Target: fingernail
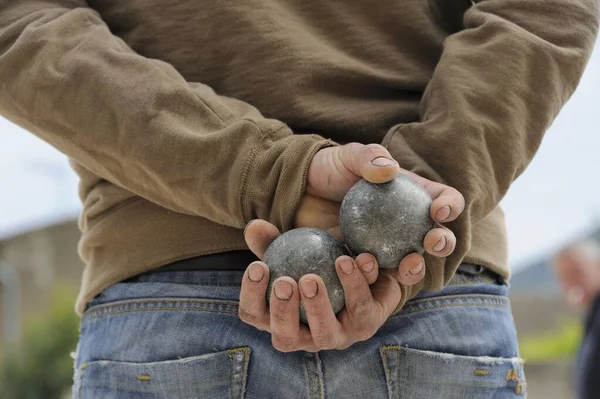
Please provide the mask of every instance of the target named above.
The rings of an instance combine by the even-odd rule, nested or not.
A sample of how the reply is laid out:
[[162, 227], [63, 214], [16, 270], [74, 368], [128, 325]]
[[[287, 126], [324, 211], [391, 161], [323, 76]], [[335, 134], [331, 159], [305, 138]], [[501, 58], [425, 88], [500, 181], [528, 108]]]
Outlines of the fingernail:
[[417, 266], [412, 269], [409, 270], [409, 273], [413, 275], [415, 275], [419, 274], [422, 270], [424, 265], [423, 266], [423, 262], [422, 262], [417, 265]]
[[306, 280], [302, 282], [301, 287], [304, 296], [310, 299], [315, 297], [318, 291], [318, 287], [316, 281], [312, 280]]
[[451, 211], [450, 207], [446, 205], [445, 207], [444, 205], [441, 209], [440, 208], [436, 214], [436, 220], [441, 221], [447, 220], [451, 213]]
[[278, 299], [283, 300], [288, 300], [292, 297], [293, 290], [292, 286], [287, 282], [283, 281], [278, 281], [275, 285], [275, 294]]
[[343, 273], [348, 275], [352, 273], [354, 269], [354, 267], [353, 262], [348, 259], [343, 259], [345, 260], [340, 261], [340, 267]]
[[249, 266], [248, 277], [252, 282], [259, 282], [263, 279], [264, 275], [264, 269], [258, 264], [254, 263]]
[[446, 246], [447, 241], [445, 236], [442, 236], [438, 243], [433, 247], [434, 251], [439, 252], [443, 250]]
[[372, 165], [380, 167], [382, 167], [394, 165], [397, 163], [395, 160], [382, 156], [376, 158], [371, 161]]
[[363, 271], [367, 273], [371, 272], [374, 268], [375, 264], [373, 261], [367, 263], [361, 267]]
[[245, 235], [246, 232], [251, 223], [255, 222], [258, 219], [253, 219], [249, 221], [246, 225], [244, 229], [243, 234]]

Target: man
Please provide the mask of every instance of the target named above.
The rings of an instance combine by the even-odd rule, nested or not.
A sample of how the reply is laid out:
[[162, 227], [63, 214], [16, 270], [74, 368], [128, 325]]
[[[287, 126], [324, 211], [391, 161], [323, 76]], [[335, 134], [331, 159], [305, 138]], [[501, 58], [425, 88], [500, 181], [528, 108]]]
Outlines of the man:
[[563, 291], [567, 299], [572, 305], [585, 311], [586, 317], [584, 335], [576, 364], [576, 381], [578, 396], [583, 399], [600, 397], [600, 276], [600, 247], [596, 241], [587, 240], [573, 243], [560, 251], [554, 258], [552, 263]]
[[[497, 206], [514, 179], [527, 167], [551, 121], [575, 89], [590, 54], [598, 29], [598, 4], [596, 0], [372, 1], [308, 1], [304, 0], [198, 1], [7, 0], [0, 2], [0, 109], [2, 114], [66, 153], [81, 177], [81, 256], [87, 262], [76, 308], [83, 315], [75, 374], [74, 397], [201, 397], [205, 398], [370, 397], [511, 397], [525, 394], [524, 378], [506, 292], [509, 273], [502, 211]], [[394, 271], [379, 272], [371, 254], [339, 258], [335, 265], [346, 291], [346, 308], [335, 318], [326, 297], [326, 288], [317, 275], [304, 276], [299, 282], [283, 277], [275, 283], [269, 309], [265, 302], [268, 268], [257, 260], [279, 232], [308, 225], [336, 232], [338, 204], [349, 187], [361, 177], [382, 183], [398, 173], [412, 174], [433, 196], [431, 215], [439, 224], [425, 238], [426, 255], [409, 254]], [[300, 300], [306, 308], [309, 326], [300, 325], [296, 315]]]

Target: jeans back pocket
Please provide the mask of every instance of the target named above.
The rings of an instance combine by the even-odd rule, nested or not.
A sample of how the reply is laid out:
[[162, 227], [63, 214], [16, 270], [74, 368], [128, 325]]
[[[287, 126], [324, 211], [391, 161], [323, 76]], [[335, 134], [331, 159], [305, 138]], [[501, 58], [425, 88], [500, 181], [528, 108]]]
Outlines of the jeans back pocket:
[[386, 380], [390, 399], [471, 399], [492, 398], [499, 399], [518, 398], [523, 399], [526, 395], [526, 386], [523, 368], [523, 360], [516, 358], [474, 357], [412, 349], [396, 345], [388, 345], [380, 347], [380, 352], [384, 367]]
[[99, 360], [83, 364], [75, 371], [75, 383], [72, 394], [75, 399], [118, 399], [190, 398], [215, 399], [231, 398], [244, 399], [250, 352], [250, 347], [242, 347], [198, 356], [166, 361], [139, 363], [103, 360]]

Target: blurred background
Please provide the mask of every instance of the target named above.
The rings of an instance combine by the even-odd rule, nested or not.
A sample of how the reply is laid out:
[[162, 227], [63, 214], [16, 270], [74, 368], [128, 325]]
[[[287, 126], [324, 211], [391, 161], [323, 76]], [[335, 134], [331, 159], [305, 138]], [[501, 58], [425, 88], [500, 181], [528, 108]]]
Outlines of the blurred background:
[[[79, 201], [77, 195], [77, 179], [64, 156], [31, 134], [0, 117], [0, 399], [69, 397], [72, 372], [71, 352], [75, 350], [78, 333], [78, 320], [73, 309], [83, 265], [77, 254]], [[553, 124], [532, 164], [514, 184], [502, 203], [507, 219], [512, 269], [512, 303], [522, 355], [525, 359], [529, 398], [573, 398], [573, 363], [582, 335], [582, 321], [587, 310], [585, 304], [573, 305], [580, 293], [569, 291], [572, 301], [568, 302], [564, 292], [565, 282], [559, 279], [554, 266], [555, 255], [569, 245], [580, 242], [600, 242], [600, 187], [598, 183], [600, 138], [597, 118], [600, 99], [600, 45], [597, 46], [579, 88]], [[600, 261], [592, 266], [600, 271]]]

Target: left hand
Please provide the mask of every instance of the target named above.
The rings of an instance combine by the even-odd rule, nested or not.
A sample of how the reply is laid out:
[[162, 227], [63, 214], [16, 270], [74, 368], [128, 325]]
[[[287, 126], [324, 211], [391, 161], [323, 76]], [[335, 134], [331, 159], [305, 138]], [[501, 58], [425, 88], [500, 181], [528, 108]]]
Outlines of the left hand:
[[[369, 254], [361, 254], [355, 260], [348, 256], [341, 256], [336, 261], [336, 270], [345, 292], [345, 306], [336, 316], [333, 312], [324, 282], [318, 275], [308, 274], [302, 277], [298, 283], [289, 277], [280, 277], [274, 282], [268, 307], [266, 301], [267, 287], [269, 279], [269, 269], [264, 262], [253, 262], [246, 271], [243, 278], [240, 297], [239, 314], [241, 320], [259, 329], [271, 333], [273, 346], [279, 351], [288, 352], [302, 350], [310, 352], [317, 352], [323, 349], [344, 349], [357, 342], [366, 340], [373, 336], [394, 310], [401, 295], [401, 287], [391, 273], [381, 273], [378, 278], [379, 269], [374, 256]], [[245, 232], [246, 241], [251, 249], [261, 260], [267, 247], [280, 234], [276, 227], [264, 220], [255, 220], [248, 225]], [[310, 329], [299, 321], [299, 309], [300, 301], [304, 304]], [[344, 273], [341, 268], [343, 262], [350, 266], [351, 273]], [[306, 290], [312, 288], [316, 295], [310, 296]]]

